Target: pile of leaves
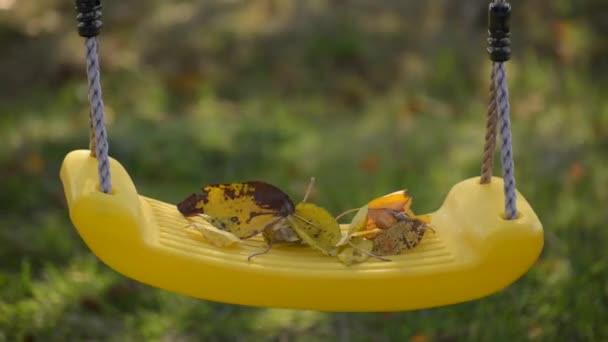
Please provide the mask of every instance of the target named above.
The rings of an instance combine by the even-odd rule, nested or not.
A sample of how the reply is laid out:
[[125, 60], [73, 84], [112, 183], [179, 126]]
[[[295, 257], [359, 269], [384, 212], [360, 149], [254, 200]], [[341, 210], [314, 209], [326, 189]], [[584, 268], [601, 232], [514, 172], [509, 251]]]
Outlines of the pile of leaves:
[[[188, 227], [197, 229], [205, 240], [214, 246], [227, 247], [262, 233], [267, 249], [253, 254], [249, 258], [269, 252], [273, 245], [279, 243], [304, 244], [328, 256], [335, 256], [346, 265], [362, 262], [371, 257], [384, 261], [390, 261], [382, 256], [397, 255], [403, 250], [414, 248], [420, 243], [428, 227], [429, 217], [417, 217], [411, 209], [412, 198], [403, 190], [372, 200], [363, 207], [350, 210], [336, 217], [332, 216], [325, 208], [305, 202], [312, 187], [312, 181], [302, 202], [295, 205], [287, 194], [275, 186], [261, 181], [249, 181], [240, 183], [211, 184], [203, 187], [199, 193], [193, 193], [176, 206], [183, 216], [201, 216], [211, 225], [192, 224]], [[357, 211], [344, 235], [337, 220], [345, 213]]]

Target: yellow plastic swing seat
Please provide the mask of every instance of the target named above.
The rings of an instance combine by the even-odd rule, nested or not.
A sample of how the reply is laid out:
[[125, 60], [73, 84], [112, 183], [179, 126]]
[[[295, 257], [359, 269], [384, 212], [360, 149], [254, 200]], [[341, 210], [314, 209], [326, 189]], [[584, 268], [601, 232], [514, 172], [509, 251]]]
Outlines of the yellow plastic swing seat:
[[524, 274], [537, 259], [543, 247], [543, 231], [541, 223], [527, 201], [517, 192], [519, 219], [509, 221], [502, 218], [504, 200], [502, 178], [494, 178], [491, 184], [480, 185], [478, 176], [456, 184], [448, 194], [441, 208], [431, 214], [435, 233], [429, 231], [419, 246], [391, 258], [391, 263], [373, 259], [360, 264], [346, 266], [333, 257], [327, 257], [306, 246], [275, 247], [271, 252], [248, 261], [249, 255], [264, 248], [263, 240], [254, 238], [235, 248], [219, 248], [193, 238], [185, 229], [188, 222], [173, 205], [139, 195], [131, 179], [120, 163], [111, 159], [113, 194], [99, 192], [97, 162], [86, 150], [77, 150], [67, 155], [60, 170], [72, 222], [87, 245], [109, 267], [137, 281], [174, 292], [208, 300], [243, 305], [329, 311], [401, 311], [442, 306], [476, 299], [496, 292], [508, 286]]

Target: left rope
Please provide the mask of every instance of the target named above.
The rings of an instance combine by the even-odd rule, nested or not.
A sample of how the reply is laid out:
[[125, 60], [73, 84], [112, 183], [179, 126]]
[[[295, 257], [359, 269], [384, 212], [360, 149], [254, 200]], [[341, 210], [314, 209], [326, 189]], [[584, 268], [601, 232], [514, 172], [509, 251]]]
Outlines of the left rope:
[[104, 105], [102, 98], [102, 92], [100, 78], [100, 73], [97, 36], [101, 32], [102, 23], [101, 18], [102, 14], [101, 9], [102, 9], [101, 0], [76, 0], [76, 5], [79, 36], [85, 37], [86, 57], [87, 65], [86, 69], [87, 73], [89, 92], [88, 96], [90, 105], [90, 144], [91, 156], [96, 157], [98, 161], [98, 166], [99, 182], [101, 191], [105, 193], [111, 193], [111, 179], [109, 163], [109, 147], [105, 125]]

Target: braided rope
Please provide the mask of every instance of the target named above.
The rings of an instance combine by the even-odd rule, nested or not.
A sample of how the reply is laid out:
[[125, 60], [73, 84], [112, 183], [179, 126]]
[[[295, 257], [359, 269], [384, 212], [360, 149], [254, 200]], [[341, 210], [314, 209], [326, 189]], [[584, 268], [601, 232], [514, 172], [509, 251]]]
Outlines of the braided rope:
[[496, 74], [494, 68], [492, 68], [489, 94], [490, 94], [489, 102], [487, 112], [486, 131], [482, 165], [481, 172], [481, 184], [487, 184], [491, 182], [493, 168], [494, 154], [496, 146], [496, 130], [498, 118], [497, 111], [496, 95], [495, 78]]
[[504, 183], [505, 203], [505, 209], [506, 219], [511, 220], [517, 218], [516, 195], [516, 185], [514, 173], [514, 168], [512, 142], [509, 113], [510, 109], [506, 70], [503, 62], [495, 62], [493, 66], [495, 77], [497, 111], [499, 116], [501, 141], [501, 158]]
[[89, 144], [90, 156], [94, 158], [97, 156], [96, 152], [95, 131], [93, 127], [93, 122], [92, 115], [90, 112], [89, 117]]
[[500, 126], [501, 146], [501, 157], [504, 185], [505, 207], [505, 219], [510, 220], [517, 218], [516, 194], [516, 184], [515, 180], [511, 131], [509, 114], [510, 110], [506, 70], [504, 62], [509, 59], [510, 53], [508, 36], [509, 32], [508, 17], [510, 12], [509, 7], [501, 7], [498, 12], [493, 10], [493, 6], [506, 4], [506, 0], [494, 0], [490, 8], [490, 22], [489, 27], [490, 35], [488, 51], [493, 62], [490, 87], [490, 96], [487, 114], [485, 141], [481, 171], [481, 184], [491, 183], [494, 154], [496, 146], [496, 127], [498, 121]]
[[87, 67], [86, 69], [89, 87], [89, 99], [91, 110], [91, 130], [90, 141], [91, 155], [97, 157], [100, 188], [105, 193], [111, 193], [111, 179], [110, 175], [108, 153], [109, 148], [104, 121], [104, 105], [102, 99], [102, 93], [101, 89], [97, 39], [94, 37], [85, 39]]

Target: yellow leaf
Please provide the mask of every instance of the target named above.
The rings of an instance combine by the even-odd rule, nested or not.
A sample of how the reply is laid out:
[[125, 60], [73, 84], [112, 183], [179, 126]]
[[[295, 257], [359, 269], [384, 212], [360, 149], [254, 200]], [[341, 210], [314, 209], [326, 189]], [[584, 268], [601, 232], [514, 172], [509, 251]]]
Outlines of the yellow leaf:
[[350, 238], [355, 237], [364, 237], [369, 239], [373, 239], [374, 236], [382, 231], [381, 229], [377, 228], [373, 229], [369, 229], [353, 233]]
[[370, 254], [373, 248], [373, 242], [371, 241], [360, 238], [354, 238], [350, 241], [352, 245], [344, 246], [338, 254], [338, 259], [343, 263], [348, 266], [349, 266], [355, 263], [360, 263], [366, 261], [370, 256]]
[[353, 234], [365, 229], [367, 225], [367, 219], [368, 221], [367, 213], [368, 209], [367, 205], [359, 209], [359, 210], [352, 220], [347, 231], [346, 235], [342, 237], [336, 246], [341, 246], [346, 244], [349, 240]]
[[295, 209], [295, 214], [288, 216], [289, 223], [298, 236], [306, 243], [326, 255], [335, 256], [337, 252], [336, 245], [340, 238], [341, 234], [339, 224], [331, 214], [324, 209], [312, 203], [299, 203]]
[[242, 242], [239, 238], [233, 234], [229, 232], [223, 231], [214, 227], [210, 225], [202, 224], [194, 222], [187, 227], [190, 234], [196, 235], [198, 233], [197, 237], [201, 237], [207, 242], [213, 245], [213, 246], [226, 248]]
[[213, 184], [203, 187], [202, 191], [191, 195], [177, 205], [178, 210], [185, 216], [204, 214], [208, 216], [211, 224], [219, 229], [230, 232], [240, 238], [249, 238], [269, 228], [294, 212], [294, 206], [289, 196], [273, 185], [258, 181], [239, 183]]

